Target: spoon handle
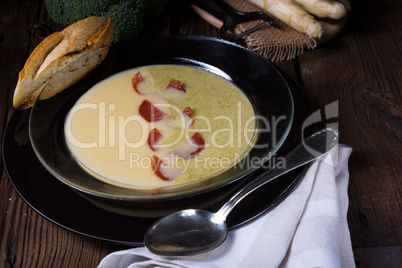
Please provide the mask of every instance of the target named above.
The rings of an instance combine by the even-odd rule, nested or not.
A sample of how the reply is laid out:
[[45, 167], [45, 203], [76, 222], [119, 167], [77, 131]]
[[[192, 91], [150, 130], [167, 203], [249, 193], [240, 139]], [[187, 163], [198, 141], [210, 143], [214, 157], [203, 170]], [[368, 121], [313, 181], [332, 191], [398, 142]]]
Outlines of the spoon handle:
[[280, 168], [279, 167], [275, 167], [266, 171], [247, 184], [222, 206], [220, 210], [215, 214], [224, 218], [225, 219], [232, 209], [245, 197], [252, 192], [260, 187], [282, 175], [308, 163], [329, 151], [333, 147], [338, 143], [338, 131], [333, 128], [326, 128], [316, 132], [307, 138], [287, 155], [284, 159], [285, 166]]

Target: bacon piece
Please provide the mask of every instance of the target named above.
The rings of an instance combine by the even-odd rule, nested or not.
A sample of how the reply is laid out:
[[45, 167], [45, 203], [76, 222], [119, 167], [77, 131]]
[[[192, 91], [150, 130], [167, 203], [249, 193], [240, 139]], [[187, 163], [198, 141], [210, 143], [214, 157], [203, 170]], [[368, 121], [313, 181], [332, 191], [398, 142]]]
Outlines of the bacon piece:
[[140, 72], [139, 70], [136, 74], [135, 73], [131, 80], [133, 88], [137, 93], [142, 94], [139, 90], [139, 84], [143, 82], [145, 82], [145, 81], [141, 73]]
[[159, 130], [157, 128], [153, 128], [149, 133], [147, 140], [147, 142], [149, 146], [153, 151], [157, 150], [156, 145], [162, 138], [163, 137]]
[[184, 114], [190, 117], [190, 118], [194, 118], [195, 117], [195, 113], [194, 112], [190, 107], [186, 107], [182, 112]]
[[186, 126], [187, 128], [192, 126], [194, 124], [195, 116], [196, 116], [194, 112], [190, 107], [187, 107], [181, 112], [185, 115], [186, 119]]
[[205, 141], [201, 134], [197, 132], [195, 132], [190, 139], [183, 143], [178, 146], [173, 152], [173, 153], [186, 159], [188, 159], [196, 156], [197, 155], [204, 149], [205, 145]]
[[167, 181], [171, 181], [178, 177], [182, 172], [182, 170], [176, 167], [170, 166], [169, 163], [165, 162], [155, 155], [153, 155], [151, 159], [151, 162], [152, 172], [157, 176], [163, 180]]
[[197, 145], [197, 150], [191, 153], [192, 156], [196, 156], [197, 155], [204, 149], [205, 145], [205, 141], [203, 137], [197, 132], [195, 132], [190, 139], [191, 139], [192, 143]]
[[171, 78], [167, 86], [166, 85], [166, 89], [168, 89], [172, 88], [176, 89], [185, 93], [186, 92], [186, 88], [184, 84], [180, 81], [173, 78]]
[[162, 120], [166, 115], [166, 113], [156, 107], [150, 102], [148, 100], [144, 100], [139, 107], [139, 112], [140, 114], [146, 121], [151, 122], [156, 122]]
[[133, 89], [139, 94], [142, 95], [150, 95], [157, 94], [157, 93], [154, 88], [151, 81], [146, 80], [140, 71], [138, 71], [132, 78], [131, 80]]

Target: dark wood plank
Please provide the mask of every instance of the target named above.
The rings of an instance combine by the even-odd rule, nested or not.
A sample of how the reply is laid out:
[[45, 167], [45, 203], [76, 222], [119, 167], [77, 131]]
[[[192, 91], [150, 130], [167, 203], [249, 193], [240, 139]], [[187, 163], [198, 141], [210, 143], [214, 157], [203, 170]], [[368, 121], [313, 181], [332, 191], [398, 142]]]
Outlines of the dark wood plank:
[[401, 100], [402, 76], [402, 59], [400, 47], [401, 33], [402, 29], [399, 22], [401, 11], [400, 2], [395, 0], [377, 2], [360, 0], [352, 2], [352, 10], [347, 27], [338, 38], [300, 57], [300, 74], [304, 88], [311, 102], [316, 109], [321, 109], [330, 102], [339, 101], [339, 122], [341, 141], [354, 149], [350, 161], [350, 185], [349, 189], [350, 207], [348, 216], [353, 246], [357, 248], [362, 247], [374, 247], [401, 246], [402, 238], [402, 207], [401, 186], [402, 116]]
[[171, 34], [197, 35], [201, 35], [208, 36], [219, 37], [219, 30], [205, 21], [195, 13], [189, 5], [183, 4], [183, 1], [176, 0], [171, 2], [171, 13], [170, 15], [172, 19], [171, 24]]
[[[0, 184], [0, 244], [0, 267], [96, 267], [100, 260], [110, 252], [121, 249], [122, 247], [97, 241], [75, 234], [53, 224], [31, 209], [19, 196], [14, 189], [3, 170], [3, 165], [1, 165], [2, 177]], [[0, 26], [0, 57], [1, 61], [0, 68], [0, 116], [0, 129], [3, 134], [5, 125], [12, 112], [12, 95], [18, 78], [18, 74], [32, 50], [47, 36], [53, 32], [63, 28], [59, 25], [52, 23], [46, 12], [45, 1], [2, 1], [0, 12], [1, 21]], [[21, 163], [21, 168], [24, 168], [24, 163]]]
[[387, 268], [391, 268], [400, 267], [402, 260], [402, 247], [385, 247], [383, 248], [360, 248], [354, 250], [355, 263], [357, 268], [376, 267]]
[[0, 186], [1, 200], [0, 212], [2, 216], [0, 224], [0, 261], [0, 267], [96, 267], [100, 260], [110, 252], [123, 249], [123, 247], [93, 240], [71, 232], [60, 227], [50, 222], [37, 213], [24, 202], [13, 189], [11, 183], [7, 180], [3, 180]]

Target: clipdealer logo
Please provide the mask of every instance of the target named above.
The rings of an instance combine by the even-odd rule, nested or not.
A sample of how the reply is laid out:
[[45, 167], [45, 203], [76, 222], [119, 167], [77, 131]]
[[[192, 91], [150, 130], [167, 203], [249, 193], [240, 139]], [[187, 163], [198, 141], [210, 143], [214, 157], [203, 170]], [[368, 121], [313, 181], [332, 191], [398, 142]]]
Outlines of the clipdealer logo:
[[[134, 149], [147, 145], [147, 140], [150, 130], [155, 128], [157, 123], [152, 122], [148, 123], [139, 115], [135, 114], [128, 116], [119, 115], [115, 104], [102, 101], [98, 103], [82, 103], [73, 107], [68, 116], [65, 125], [66, 138], [71, 145], [81, 149], [88, 149], [110, 147], [117, 148], [118, 154], [118, 160], [123, 161], [129, 158], [130, 166], [142, 166], [146, 167], [150, 165], [150, 157], [141, 155], [139, 153], [130, 151], [130, 155], [126, 156], [128, 148]], [[258, 144], [253, 144], [254, 148], [261, 149], [272, 147], [276, 147], [278, 143], [278, 126], [285, 123], [288, 118], [284, 115], [267, 117], [260, 115], [254, 115], [250, 118], [242, 116], [242, 107], [240, 101], [236, 107], [237, 112], [237, 116], [221, 115], [211, 118], [207, 118], [196, 114], [195, 121], [203, 122], [196, 128], [190, 127], [186, 127], [186, 121], [181, 110], [172, 105], [166, 104], [155, 104], [155, 107], [162, 108], [171, 109], [170, 112], [174, 111], [179, 119], [180, 125], [180, 133], [175, 139], [171, 139], [168, 144], [158, 144], [159, 149], [174, 148], [183, 138], [187, 140], [196, 131], [202, 134], [208, 132], [209, 137], [205, 144], [205, 148], [211, 146], [218, 149], [224, 149], [230, 147], [234, 147], [245, 148], [250, 145], [254, 133], [268, 135], [269, 139], [259, 141]], [[201, 155], [196, 157], [195, 162], [201, 168], [206, 165], [219, 167], [226, 166], [233, 161], [237, 162], [243, 158], [243, 161], [239, 165], [259, 166], [265, 163], [266, 159], [261, 159], [257, 157], [242, 156], [237, 153], [230, 158], [226, 157], [205, 156]], [[97, 134], [91, 140], [83, 140], [74, 134], [73, 120], [75, 116], [79, 116], [80, 112], [90, 112], [96, 117], [97, 123], [94, 127], [97, 128]], [[137, 140], [130, 140], [126, 135], [129, 125], [134, 126], [139, 135]], [[268, 165], [274, 165], [272, 161]], [[271, 159], [271, 154], [267, 158]], [[215, 127], [211, 126], [215, 123]]]

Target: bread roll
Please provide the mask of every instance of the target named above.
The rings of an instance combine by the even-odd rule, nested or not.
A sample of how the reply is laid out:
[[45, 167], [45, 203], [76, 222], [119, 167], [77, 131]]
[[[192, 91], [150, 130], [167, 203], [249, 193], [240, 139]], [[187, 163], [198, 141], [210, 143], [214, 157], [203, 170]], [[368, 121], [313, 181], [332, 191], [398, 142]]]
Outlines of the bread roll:
[[29, 57], [24, 67], [19, 74], [18, 82], [14, 94], [13, 106], [18, 109], [25, 109], [31, 107], [42, 90], [41, 98], [50, 98], [78, 81], [94, 68], [101, 63], [106, 56], [108, 51], [108, 47], [111, 43], [113, 34], [113, 23], [110, 18], [106, 23], [102, 18], [96, 17], [91, 17], [84, 20], [79, 21], [69, 26], [60, 32], [55, 32], [44, 40], [37, 46]]

